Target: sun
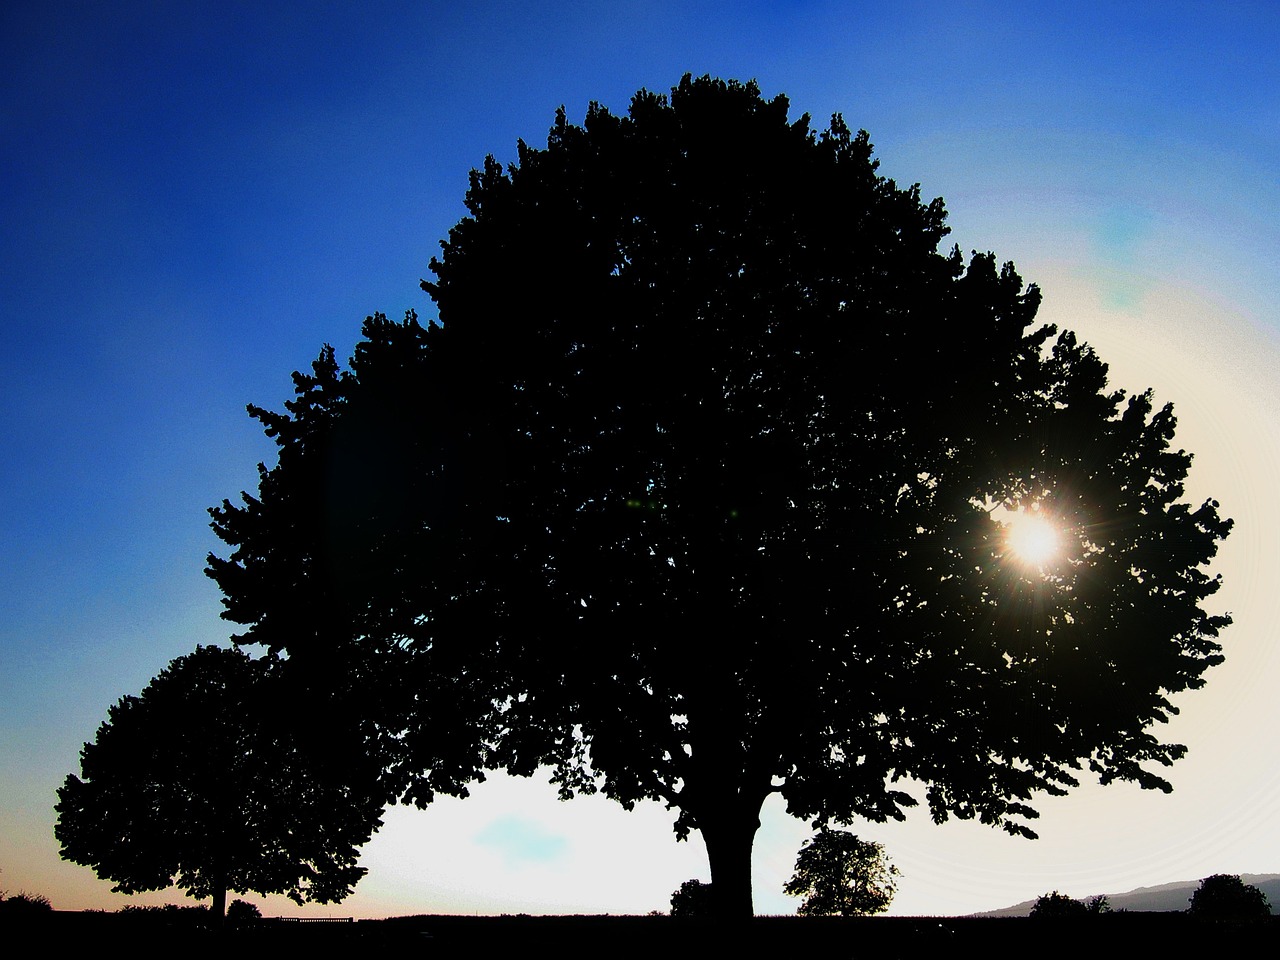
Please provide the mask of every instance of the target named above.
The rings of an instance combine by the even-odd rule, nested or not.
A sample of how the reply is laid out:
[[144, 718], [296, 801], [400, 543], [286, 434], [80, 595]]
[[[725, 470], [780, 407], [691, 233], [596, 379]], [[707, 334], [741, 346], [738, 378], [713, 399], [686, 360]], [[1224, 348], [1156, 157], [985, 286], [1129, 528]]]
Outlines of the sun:
[[1003, 536], [1007, 553], [1025, 565], [1039, 568], [1051, 563], [1061, 554], [1062, 540], [1060, 528], [1048, 517], [1035, 510], [1005, 511], [1001, 521], [1005, 529]]

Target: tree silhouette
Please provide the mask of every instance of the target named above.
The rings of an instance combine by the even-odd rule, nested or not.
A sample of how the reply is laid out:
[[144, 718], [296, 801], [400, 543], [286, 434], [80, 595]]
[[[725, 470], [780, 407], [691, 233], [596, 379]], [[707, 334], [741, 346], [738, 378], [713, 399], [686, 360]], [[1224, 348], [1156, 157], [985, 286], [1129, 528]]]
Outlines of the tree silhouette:
[[56, 834], [63, 858], [93, 868], [99, 877], [115, 882], [114, 892], [133, 893], [177, 885], [194, 898], [213, 897], [213, 915], [220, 921], [225, 911], [227, 891], [287, 894], [294, 901], [334, 902], [344, 898], [366, 870], [356, 865], [359, 848], [380, 824], [383, 799], [365, 753], [354, 753], [337, 733], [338, 727], [310, 714], [326, 705], [304, 699], [275, 656], [253, 660], [239, 650], [208, 646], [175, 660], [136, 697], [126, 696], [111, 708], [94, 741], [82, 747], [81, 778], [70, 774], [58, 792]]
[[[1107, 390], [1106, 365], [1071, 333], [1033, 324], [1041, 294], [988, 254], [938, 253], [946, 229], [944, 206], [879, 175], [866, 133], [851, 134], [838, 114], [821, 134], [750, 84], [686, 77], [668, 97], [640, 91], [623, 117], [593, 103], [580, 127], [558, 112], [545, 150], [519, 143], [517, 163], [473, 171], [463, 218], [430, 264], [437, 323], [369, 317], [347, 372], [327, 346], [282, 414], [250, 407], [280, 448], [256, 495], [212, 509], [214, 531], [233, 550], [208, 562], [242, 636], [316, 665], [351, 663], [371, 681], [365, 708], [396, 753], [384, 775], [389, 790], [420, 805], [499, 768], [526, 775], [546, 763], [563, 795], [599, 789], [625, 806], [655, 798], [678, 810], [676, 833], [702, 832], [721, 913], [750, 914], [750, 854], [763, 800], [780, 792], [794, 816], [823, 823], [898, 818], [922, 796], [935, 820], [974, 818], [1029, 837], [1034, 793], [1063, 794], [1081, 770], [1168, 791], [1149, 764], [1168, 765], [1185, 751], [1147, 732], [1176, 711], [1168, 695], [1195, 686], [1221, 657], [1215, 638], [1228, 619], [1202, 609], [1219, 582], [1202, 570], [1231, 526], [1210, 503], [1182, 502], [1190, 455], [1170, 448], [1176, 421], [1147, 395]], [[1056, 550], [1034, 555], [1007, 537], [1021, 517], [1038, 517]]]
[[798, 912], [802, 916], [855, 916], [879, 913], [888, 908], [896, 891], [897, 868], [888, 861], [881, 844], [862, 840], [847, 831], [822, 829], [803, 845], [798, 855], [793, 875], [783, 888], [786, 895], [806, 897]]
[[[1055, 920], [1076, 918], [1090, 915], [1091, 905], [1062, 894], [1055, 890], [1038, 898], [1030, 913], [1031, 917], [1042, 919], [1051, 919]], [[1098, 903], [1098, 909], [1091, 912], [1099, 913], [1104, 912], [1101, 901], [1095, 898]]]
[[1202, 919], [1219, 920], [1246, 920], [1269, 917], [1271, 913], [1271, 908], [1265, 894], [1256, 886], [1245, 884], [1238, 875], [1219, 875], [1204, 878], [1190, 899], [1189, 913]]

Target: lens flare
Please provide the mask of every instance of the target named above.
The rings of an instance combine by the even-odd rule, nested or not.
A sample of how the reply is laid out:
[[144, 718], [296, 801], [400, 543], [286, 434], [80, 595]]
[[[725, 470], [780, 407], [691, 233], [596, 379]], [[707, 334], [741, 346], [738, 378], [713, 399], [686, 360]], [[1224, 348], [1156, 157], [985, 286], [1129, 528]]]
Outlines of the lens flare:
[[1052, 520], [1035, 511], [1010, 511], [1001, 519], [1005, 526], [1004, 541], [1009, 555], [1027, 566], [1041, 567], [1051, 563], [1061, 552], [1061, 532]]

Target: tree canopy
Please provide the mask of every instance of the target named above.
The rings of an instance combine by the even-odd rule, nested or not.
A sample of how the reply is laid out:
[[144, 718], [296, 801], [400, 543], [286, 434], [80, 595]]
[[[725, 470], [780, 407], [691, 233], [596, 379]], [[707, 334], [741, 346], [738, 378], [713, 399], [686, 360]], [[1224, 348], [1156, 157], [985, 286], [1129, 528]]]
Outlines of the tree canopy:
[[898, 870], [888, 859], [881, 844], [860, 839], [849, 831], [822, 829], [803, 845], [798, 854], [793, 875], [784, 887], [785, 894], [806, 898], [797, 912], [802, 916], [858, 916], [879, 913], [888, 909], [895, 893]]
[[[698, 829], [707, 844], [716, 898], [723, 912], [750, 912], [750, 850], [763, 799], [780, 792], [792, 815], [819, 823], [899, 818], [922, 798], [934, 819], [973, 818], [1030, 837], [1035, 793], [1062, 794], [1082, 771], [1168, 791], [1157, 772], [1185, 752], [1148, 731], [1177, 711], [1168, 696], [1201, 685], [1227, 618], [1204, 609], [1219, 582], [1204, 570], [1230, 526], [1213, 503], [1183, 502], [1190, 455], [1173, 447], [1173, 410], [1108, 387], [1106, 365], [1071, 333], [1034, 323], [1041, 293], [991, 254], [944, 252], [945, 206], [880, 175], [866, 132], [853, 134], [838, 114], [823, 132], [751, 84], [685, 77], [669, 96], [640, 91], [624, 116], [592, 103], [581, 127], [558, 111], [544, 150], [522, 143], [507, 168], [491, 158], [471, 175], [466, 217], [451, 230], [423, 285], [439, 312], [431, 323], [370, 316], [346, 371], [327, 346], [280, 413], [249, 407], [280, 447], [256, 494], [211, 510], [215, 532], [232, 550], [208, 563], [242, 636], [315, 664], [354, 664], [332, 676], [379, 677], [365, 706], [390, 750], [384, 783], [406, 802], [462, 793], [489, 768], [527, 774], [546, 764], [564, 795], [598, 789], [625, 805], [660, 799], [678, 811], [677, 835]], [[1013, 535], [1035, 520], [1037, 550]]]
[[322, 717], [326, 704], [300, 697], [294, 681], [282, 679], [282, 662], [273, 656], [253, 660], [239, 650], [208, 646], [175, 660], [137, 696], [127, 696], [111, 707], [93, 742], [81, 750], [81, 778], [70, 774], [58, 792], [56, 835], [64, 859], [93, 868], [100, 878], [114, 881], [113, 892], [134, 893], [177, 885], [195, 898], [213, 897], [215, 916], [224, 914], [227, 891], [287, 894], [295, 902], [343, 900], [366, 871], [357, 865], [358, 851], [381, 823], [383, 795], [363, 750], [354, 754]]

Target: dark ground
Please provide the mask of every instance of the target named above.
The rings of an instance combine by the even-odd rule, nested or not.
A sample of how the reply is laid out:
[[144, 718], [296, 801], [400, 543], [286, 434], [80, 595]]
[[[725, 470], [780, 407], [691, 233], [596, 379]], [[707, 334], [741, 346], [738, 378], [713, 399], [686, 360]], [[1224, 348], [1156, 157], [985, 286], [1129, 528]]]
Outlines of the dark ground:
[[1116, 913], [1065, 921], [1020, 918], [827, 918], [761, 917], [739, 924], [660, 916], [504, 917], [416, 916], [377, 921], [300, 923], [265, 920], [252, 928], [217, 932], [143, 921], [118, 914], [53, 912], [24, 930], [0, 929], [0, 942], [14, 943], [15, 939], [61, 947], [80, 957], [129, 954], [143, 956], [174, 949], [184, 955], [214, 953], [247, 958], [339, 951], [343, 953], [394, 950], [398, 956], [517, 956], [541, 948], [569, 957], [716, 957], [728, 950], [747, 956], [844, 958], [991, 957], [1069, 958], [1079, 960], [1148, 955], [1162, 958], [1235, 955], [1254, 950], [1273, 957], [1280, 946], [1280, 916], [1250, 924], [1204, 923], [1178, 913]]

